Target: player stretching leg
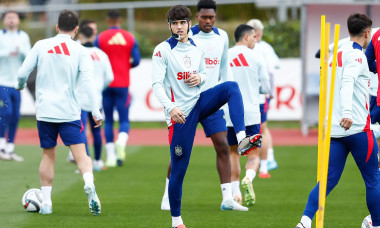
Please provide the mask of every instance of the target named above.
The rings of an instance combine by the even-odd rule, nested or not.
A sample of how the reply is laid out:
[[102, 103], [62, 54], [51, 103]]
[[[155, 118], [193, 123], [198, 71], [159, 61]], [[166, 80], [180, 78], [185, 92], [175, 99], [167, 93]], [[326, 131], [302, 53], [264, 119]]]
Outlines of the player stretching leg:
[[[270, 89], [269, 78], [264, 61], [260, 55], [255, 55], [252, 51], [255, 45], [256, 34], [254, 29], [250, 25], [238, 25], [235, 31], [235, 36], [236, 46], [228, 50], [228, 57], [234, 79], [238, 84], [242, 94], [244, 107], [244, 119], [246, 132], [250, 135], [259, 135], [260, 131], [260, 120], [259, 95], [265, 93], [269, 93]], [[226, 117], [228, 129], [228, 142], [230, 146], [230, 150], [232, 173], [233, 192], [234, 200], [241, 204], [242, 200], [239, 183], [240, 175], [240, 157], [237, 151], [237, 140], [234, 132], [234, 128], [229, 116], [228, 108], [226, 110]], [[245, 200], [248, 206], [255, 203], [255, 195], [253, 189], [252, 182], [255, 177], [259, 167], [259, 147], [247, 155], [248, 159], [245, 167], [246, 171], [246, 176], [242, 179], [242, 184], [245, 194]]]
[[169, 197], [172, 219], [172, 226], [179, 228], [185, 227], [181, 217], [181, 209], [182, 187], [184, 178], [189, 162], [197, 125], [199, 121], [201, 121], [217, 111], [228, 102], [230, 114], [239, 144], [238, 152], [243, 155], [249, 153], [251, 149], [260, 145], [260, 140], [256, 140], [256, 138], [245, 134], [244, 115], [244, 109], [241, 94], [238, 86], [236, 82], [225, 82], [203, 92], [201, 92], [200, 85], [204, 84], [206, 79], [204, 56], [203, 52], [188, 35], [191, 24], [190, 17], [191, 16], [190, 9], [182, 5], [178, 5], [171, 8], [167, 14], [168, 26], [172, 33], [172, 37], [158, 45], [155, 49], [153, 54], [152, 85], [154, 94], [165, 108], [165, 114], [167, 123], [169, 127], [169, 138], [172, 167], [169, 183]]
[[73, 154], [79, 170], [83, 177], [85, 183], [84, 188], [88, 198], [89, 208], [94, 215], [100, 214], [101, 210], [100, 202], [95, 190], [91, 159], [87, 156], [84, 144], [85, 140], [80, 119], [80, 114], [81, 110], [74, 94], [76, 85], [79, 84], [87, 94], [92, 105], [91, 110], [98, 128], [102, 122], [102, 117], [99, 111], [98, 97], [96, 91], [93, 80], [93, 67], [90, 56], [86, 48], [72, 40], [78, 30], [78, 17], [71, 11], [64, 10], [60, 13], [56, 29], [59, 34], [52, 38], [42, 40], [37, 42], [27, 56], [20, 69], [18, 75], [18, 82], [16, 88], [19, 90], [24, 88], [28, 77], [35, 67], [38, 67], [36, 86], [36, 111], [37, 125], [40, 139], [40, 143], [43, 150], [42, 159], [39, 170], [41, 186], [41, 190], [43, 195], [43, 205], [40, 211], [41, 214], [52, 214], [52, 203], [51, 198], [52, 184], [54, 177], [54, 167], [56, 155], [56, 148], [58, 133], [65, 145], [69, 147]]
[[[348, 154], [351, 153], [361, 173], [365, 183], [366, 189], [366, 196], [367, 206], [370, 212], [373, 223], [373, 227], [380, 227], [380, 172], [377, 168], [379, 164], [378, 157], [378, 146], [375, 140], [373, 133], [370, 129], [370, 118], [368, 108], [369, 89], [368, 88], [370, 76], [366, 57], [362, 51], [362, 49], [367, 47], [371, 39], [371, 31], [372, 21], [367, 15], [355, 13], [349, 16], [347, 20], [347, 25], [351, 40], [338, 49], [336, 80], [335, 84], [333, 113], [332, 116], [331, 139], [329, 165], [328, 171], [326, 195], [328, 195], [337, 184], [343, 171]], [[319, 182], [311, 192], [301, 220], [296, 227], [299, 228], [310, 228], [314, 216], [318, 208]], [[332, 57], [329, 60], [329, 67], [331, 67]]]
[[[216, 16], [216, 3], [212, 0], [200, 0], [197, 5], [197, 12], [196, 17], [198, 21], [198, 25], [193, 26], [189, 31], [189, 35], [194, 41], [205, 53], [204, 59], [206, 64], [206, 70], [207, 80], [201, 88], [202, 92], [218, 84], [220, 80], [229, 81], [228, 68], [228, 49], [229, 43], [227, 33], [219, 28], [213, 27]], [[201, 121], [206, 136], [211, 138], [217, 155], [217, 168], [221, 183], [222, 197], [221, 210], [247, 210], [233, 201], [231, 186], [231, 168], [228, 143], [227, 142], [227, 132], [226, 123], [222, 109], [216, 112], [205, 119]], [[170, 210], [168, 191], [171, 163], [169, 162], [168, 174], [166, 180], [165, 191], [161, 205], [161, 210]]]

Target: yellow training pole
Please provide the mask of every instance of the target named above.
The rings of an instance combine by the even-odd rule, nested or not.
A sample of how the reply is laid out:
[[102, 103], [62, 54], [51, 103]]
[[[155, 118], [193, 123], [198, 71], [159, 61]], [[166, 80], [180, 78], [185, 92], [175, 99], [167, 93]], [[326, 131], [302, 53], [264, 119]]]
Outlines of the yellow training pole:
[[328, 114], [326, 131], [325, 140], [323, 151], [323, 160], [324, 158], [323, 165], [323, 173], [321, 173], [321, 176], [319, 188], [319, 209], [317, 215], [318, 220], [317, 221], [317, 228], [323, 227], [324, 221], [325, 204], [326, 196], [327, 177], [328, 171], [329, 158], [330, 150], [331, 122], [333, 106], [333, 99], [334, 95], [335, 81], [337, 61], [337, 48], [338, 44], [339, 36], [340, 25], [336, 23], [334, 33], [334, 46], [332, 64], [331, 76], [330, 85], [330, 93], [328, 107]]
[[324, 96], [323, 89], [324, 79], [323, 75], [325, 71], [324, 70], [324, 66], [325, 46], [325, 35], [326, 31], [325, 26], [325, 15], [321, 15], [321, 36], [320, 57], [320, 82], [319, 103], [319, 115], [318, 136], [318, 160], [317, 177], [317, 181], [321, 180], [320, 179], [320, 168], [321, 170], [320, 163], [320, 157], [322, 146], [322, 136], [324, 115], [322, 111], [321, 106], [323, 104]]

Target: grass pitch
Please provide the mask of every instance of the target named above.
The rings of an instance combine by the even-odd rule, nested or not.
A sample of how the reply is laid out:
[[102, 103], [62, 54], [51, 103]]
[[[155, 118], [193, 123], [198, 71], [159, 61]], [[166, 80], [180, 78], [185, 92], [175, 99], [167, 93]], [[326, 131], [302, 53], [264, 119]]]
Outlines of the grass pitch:
[[[0, 203], [0, 227], [132, 227], [171, 227], [171, 219], [170, 212], [160, 210], [161, 199], [164, 189], [166, 171], [169, 157], [168, 147], [128, 147], [126, 164], [122, 167], [109, 169], [95, 174], [96, 189], [102, 203], [102, 215], [93, 217], [88, 208], [87, 198], [83, 191], [83, 181], [80, 175], [74, 173], [76, 166], [66, 162], [67, 149], [61, 145], [58, 149], [52, 197], [53, 203], [53, 215], [45, 215], [27, 212], [22, 208], [21, 197], [28, 188], [40, 188], [38, 170], [41, 154], [40, 148], [35, 146], [17, 146], [16, 151], [26, 159], [21, 163], [0, 161]], [[192, 156], [184, 184], [182, 207], [182, 216], [187, 228], [224, 227], [228, 228], [235, 227], [295, 227], [301, 216], [309, 193], [316, 182], [316, 167], [317, 151], [316, 147], [295, 147], [275, 147], [275, 155], [279, 165], [279, 169], [271, 172], [272, 179], [255, 179], [253, 183], [257, 199], [256, 204], [250, 208], [248, 212], [220, 211], [220, 204], [222, 200], [219, 180], [215, 165], [215, 153], [212, 147], [194, 147]], [[369, 214], [365, 201], [365, 185], [351, 156], [349, 156], [341, 181], [327, 199], [325, 222], [325, 227], [359, 227], [364, 217]], [[245, 163], [245, 158], [241, 158], [242, 171]]]

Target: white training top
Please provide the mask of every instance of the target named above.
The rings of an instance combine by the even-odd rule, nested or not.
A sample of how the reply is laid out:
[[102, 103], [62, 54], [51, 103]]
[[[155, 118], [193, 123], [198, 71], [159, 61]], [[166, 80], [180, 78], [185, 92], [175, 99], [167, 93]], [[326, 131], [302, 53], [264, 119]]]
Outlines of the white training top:
[[[98, 97], [99, 104], [102, 104], [102, 91], [112, 82], [114, 77], [111, 65], [108, 56], [101, 50], [94, 46], [92, 47], [86, 47], [87, 50], [91, 57], [93, 63], [94, 69], [94, 81]], [[81, 108], [83, 110], [90, 112], [92, 107], [91, 101], [87, 93], [83, 89], [82, 85], [78, 84], [76, 87], [75, 94]]]
[[93, 104], [91, 108], [92, 113], [98, 120], [102, 119], [99, 109], [100, 107], [93, 79], [93, 64], [90, 56], [86, 48], [74, 41], [69, 35], [63, 34], [59, 34], [54, 37], [38, 41], [26, 57], [18, 73], [18, 82], [15, 89], [23, 89], [26, 85], [26, 81], [33, 69], [37, 66], [36, 90], [36, 116], [38, 121], [55, 122], [67, 122], [80, 120], [81, 109], [75, 96], [74, 92], [76, 84], [80, 83], [84, 88]]
[[[170, 112], [175, 107], [177, 107], [187, 115], [189, 114], [199, 98], [201, 91], [201, 85], [203, 85], [206, 79], [205, 70], [204, 54], [201, 48], [196, 46], [192, 39], [191, 39], [186, 43], [179, 42], [171, 36], [171, 38], [157, 45], [153, 53], [152, 60], [152, 84], [153, 92], [164, 107], [166, 119], [168, 126], [172, 126]], [[199, 74], [201, 78], [201, 84], [191, 88], [183, 81], [191, 75], [189, 74]]]
[[[256, 43], [254, 48], [253, 51], [255, 54], [259, 54], [262, 56], [267, 67], [268, 75], [270, 76], [271, 86], [271, 87], [274, 87], [274, 78], [273, 80], [274, 74], [273, 76], [274, 69], [276, 69], [280, 68], [280, 61], [272, 46], [268, 43], [263, 40], [260, 40], [262, 41]], [[260, 104], [264, 104], [266, 100], [266, 96], [262, 94], [261, 96], [260, 94]], [[272, 88], [270, 92], [267, 93], [273, 95], [273, 89], [275, 88]]]
[[[369, 106], [369, 79], [370, 81], [369, 69], [365, 55], [362, 51], [362, 47], [358, 44], [352, 41], [350, 41], [345, 43], [342, 47], [338, 49], [336, 74], [334, 95], [332, 121], [331, 137], [343, 137], [359, 133], [366, 130], [369, 130], [370, 125]], [[353, 120], [351, 128], [347, 131], [339, 125], [343, 117]], [[331, 75], [331, 70], [332, 56], [329, 60], [329, 75]]]
[[[260, 55], [254, 55], [251, 49], [246, 46], [236, 46], [228, 50], [228, 57], [234, 79], [238, 84], [242, 95], [244, 107], [244, 116], [245, 126], [249, 126], [257, 124], [260, 124], [261, 118], [260, 113], [259, 94], [268, 93], [270, 90], [269, 78], [264, 60], [262, 59]], [[224, 109], [226, 116], [227, 126], [232, 127], [233, 125], [230, 119], [228, 108]]]
[[218, 84], [221, 80], [224, 81], [228, 81], [232, 80], [232, 74], [229, 68], [228, 61], [228, 52], [229, 42], [227, 33], [223, 30], [215, 27], [214, 26], [211, 32], [207, 33], [203, 32], [199, 28], [197, 24], [190, 29], [189, 36], [193, 39], [195, 44], [201, 48], [204, 52], [204, 59], [206, 66], [206, 70], [207, 80], [203, 86], [202, 84], [201, 90], [202, 92], [211, 88]]
[[25, 58], [31, 48], [30, 40], [28, 34], [20, 30], [16, 31], [9, 31], [4, 29], [0, 31], [0, 85], [13, 88], [17, 81], [17, 73]]

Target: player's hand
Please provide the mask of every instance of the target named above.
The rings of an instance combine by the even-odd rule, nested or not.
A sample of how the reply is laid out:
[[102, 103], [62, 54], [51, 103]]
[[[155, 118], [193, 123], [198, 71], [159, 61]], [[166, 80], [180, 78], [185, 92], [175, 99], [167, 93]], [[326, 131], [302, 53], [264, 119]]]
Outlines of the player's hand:
[[176, 107], [172, 109], [169, 114], [170, 114], [171, 118], [177, 123], [184, 124], [186, 121], [185, 117], [187, 116], [177, 107]]
[[95, 121], [96, 125], [93, 127], [96, 128], [100, 127], [102, 123], [102, 119], [98, 120], [97, 120], [95, 116], [93, 116], [93, 120]]
[[351, 119], [347, 118], [342, 118], [341, 123], [340, 121], [340, 126], [344, 128], [346, 130], [350, 129], [351, 126], [353, 122]]
[[188, 87], [194, 87], [200, 84], [201, 82], [201, 78], [199, 74], [190, 74], [190, 75], [184, 82], [190, 86]]

